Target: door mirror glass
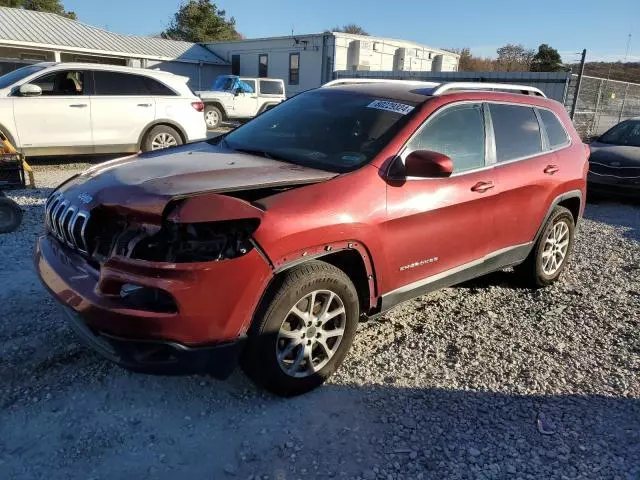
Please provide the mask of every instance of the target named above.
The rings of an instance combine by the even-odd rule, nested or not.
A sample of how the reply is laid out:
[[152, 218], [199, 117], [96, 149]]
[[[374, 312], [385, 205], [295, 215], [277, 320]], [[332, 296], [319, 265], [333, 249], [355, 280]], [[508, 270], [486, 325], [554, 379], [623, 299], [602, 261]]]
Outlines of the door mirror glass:
[[40, 86], [33, 84], [23, 84], [20, 88], [19, 90], [20, 96], [30, 97], [41, 96], [42, 94], [42, 89]]
[[453, 172], [453, 163], [451, 158], [441, 153], [425, 150], [418, 150], [409, 154], [405, 160], [405, 177], [433, 178], [442, 178], [451, 176]]
[[242, 87], [236, 87], [234, 91], [235, 96], [239, 96], [239, 95], [244, 93], [244, 91]]

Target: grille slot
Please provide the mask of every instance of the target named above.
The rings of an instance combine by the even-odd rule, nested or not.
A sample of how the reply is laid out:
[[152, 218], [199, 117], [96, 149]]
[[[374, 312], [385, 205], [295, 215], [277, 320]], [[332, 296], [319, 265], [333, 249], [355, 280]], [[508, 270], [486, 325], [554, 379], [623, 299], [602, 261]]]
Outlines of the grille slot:
[[47, 199], [45, 206], [45, 221], [51, 233], [59, 240], [67, 245], [80, 251], [87, 254], [87, 243], [85, 237], [85, 231], [90, 216], [89, 212], [81, 210], [77, 207], [73, 205], [60, 193], [56, 193]]

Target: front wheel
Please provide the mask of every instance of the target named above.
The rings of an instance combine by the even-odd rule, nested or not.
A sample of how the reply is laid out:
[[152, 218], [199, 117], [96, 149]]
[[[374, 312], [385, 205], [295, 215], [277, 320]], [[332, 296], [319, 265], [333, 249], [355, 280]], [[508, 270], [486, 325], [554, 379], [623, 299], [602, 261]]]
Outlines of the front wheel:
[[283, 396], [292, 396], [305, 393], [321, 385], [341, 364], [353, 342], [359, 318], [359, 304], [357, 292], [352, 282], [340, 269], [321, 261], [313, 261], [287, 271], [279, 278], [256, 315], [242, 363], [245, 371], [252, 380], [276, 394]]
[[553, 212], [545, 224], [539, 237], [533, 249], [525, 261], [514, 270], [526, 285], [536, 288], [544, 287], [556, 282], [566, 268], [573, 245], [575, 229], [575, 222], [572, 214], [568, 209], [559, 206], [554, 208]]

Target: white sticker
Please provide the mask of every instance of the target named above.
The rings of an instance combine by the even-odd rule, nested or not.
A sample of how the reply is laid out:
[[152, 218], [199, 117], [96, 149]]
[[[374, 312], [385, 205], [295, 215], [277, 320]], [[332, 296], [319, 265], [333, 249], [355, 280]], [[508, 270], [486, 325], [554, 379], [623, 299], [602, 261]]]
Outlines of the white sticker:
[[409, 105], [393, 102], [381, 100], [375, 100], [370, 104], [366, 107], [398, 113], [402, 115], [406, 115], [413, 111], [414, 107]]

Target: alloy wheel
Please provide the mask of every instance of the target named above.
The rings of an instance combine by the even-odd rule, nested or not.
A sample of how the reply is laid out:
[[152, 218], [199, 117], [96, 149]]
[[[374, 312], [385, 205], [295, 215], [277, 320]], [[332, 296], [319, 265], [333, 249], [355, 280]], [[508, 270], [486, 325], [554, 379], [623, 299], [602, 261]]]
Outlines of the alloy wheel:
[[563, 264], [566, 258], [570, 240], [570, 232], [569, 227], [566, 222], [561, 220], [553, 225], [553, 227], [549, 232], [545, 240], [542, 256], [542, 269], [545, 274], [549, 276], [556, 274]]
[[218, 112], [214, 110], [210, 110], [206, 112], [205, 119], [207, 126], [211, 127], [215, 127], [219, 125], [220, 119]]
[[346, 311], [342, 299], [334, 292], [327, 290], [316, 290], [304, 296], [290, 309], [279, 329], [276, 345], [276, 354], [280, 368], [288, 375], [297, 378], [307, 377], [320, 371], [333, 357], [337, 351], [345, 332], [346, 320]]
[[168, 133], [160, 133], [154, 137], [151, 144], [151, 148], [153, 151], [158, 150], [174, 147], [178, 145], [176, 138], [172, 135]]

